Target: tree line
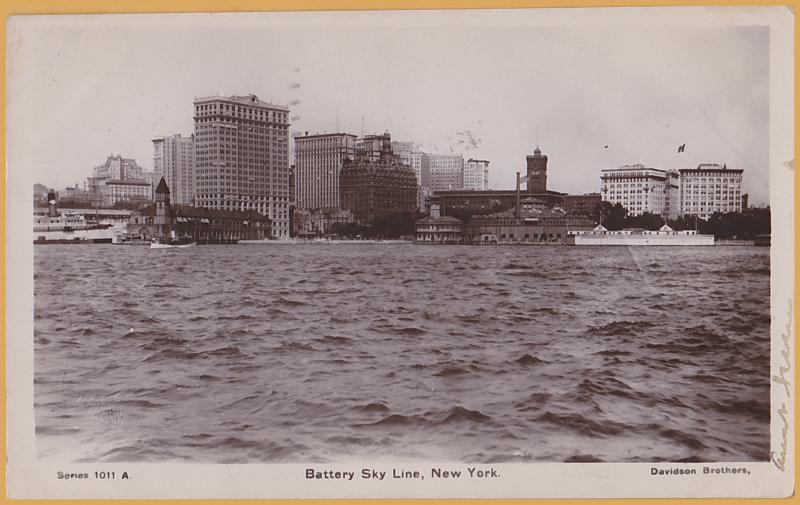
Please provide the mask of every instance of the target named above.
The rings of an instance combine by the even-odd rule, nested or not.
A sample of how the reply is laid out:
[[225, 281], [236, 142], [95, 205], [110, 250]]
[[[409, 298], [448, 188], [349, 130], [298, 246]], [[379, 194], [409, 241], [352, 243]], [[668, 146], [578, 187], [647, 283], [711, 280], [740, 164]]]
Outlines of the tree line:
[[[716, 212], [706, 220], [690, 215], [681, 216], [676, 219], [667, 219], [666, 223], [674, 230], [688, 230], [697, 229], [700, 234], [713, 234], [717, 240], [753, 240], [756, 235], [769, 234], [771, 230], [771, 212], [769, 207], [765, 208], [752, 208], [746, 209], [741, 212], [722, 213]], [[610, 230], [619, 230], [627, 228], [638, 228], [650, 230], [657, 230], [663, 226], [665, 221], [660, 215], [646, 213], [636, 216], [629, 216], [627, 210], [619, 203], [613, 205], [608, 202], [601, 202], [597, 210], [597, 215], [602, 217], [602, 225]]]
[[403, 211], [376, 217], [366, 225], [354, 223], [336, 223], [331, 226], [329, 233], [344, 238], [353, 239], [357, 238], [380, 239], [397, 239], [404, 235], [413, 235], [415, 231], [415, 222], [419, 217], [418, 213], [409, 211]]

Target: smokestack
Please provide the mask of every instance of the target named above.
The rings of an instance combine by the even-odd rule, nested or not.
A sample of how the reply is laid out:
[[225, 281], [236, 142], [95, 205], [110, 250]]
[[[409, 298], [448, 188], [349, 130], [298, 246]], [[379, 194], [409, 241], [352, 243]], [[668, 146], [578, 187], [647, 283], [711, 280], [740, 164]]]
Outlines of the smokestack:
[[55, 191], [51, 188], [47, 195], [48, 203], [48, 217], [57, 217], [58, 213], [56, 203], [56, 198]]
[[520, 217], [520, 172], [516, 172], [516, 203], [515, 216], [518, 220]]

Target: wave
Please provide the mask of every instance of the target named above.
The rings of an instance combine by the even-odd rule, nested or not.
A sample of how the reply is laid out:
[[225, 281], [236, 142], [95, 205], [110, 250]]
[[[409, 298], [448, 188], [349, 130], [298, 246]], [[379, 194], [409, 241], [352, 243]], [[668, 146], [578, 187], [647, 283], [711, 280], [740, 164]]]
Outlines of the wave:
[[619, 435], [625, 432], [630, 426], [612, 421], [593, 421], [577, 413], [571, 414], [557, 414], [547, 411], [536, 419], [537, 422], [542, 422], [547, 423], [571, 430], [587, 436], [600, 437]]
[[578, 392], [590, 395], [605, 395], [622, 397], [630, 399], [643, 399], [643, 395], [638, 393], [625, 383], [614, 378], [606, 378], [599, 382], [594, 382], [588, 379], [584, 379], [578, 386]]
[[516, 363], [526, 366], [530, 366], [548, 363], [548, 362], [539, 358], [526, 353], [526, 354], [515, 360]]
[[615, 321], [602, 326], [590, 326], [587, 332], [588, 334], [604, 336], [633, 336], [637, 334], [639, 330], [652, 327], [654, 324], [646, 321]]
[[447, 377], [466, 374], [471, 373], [468, 369], [458, 366], [449, 366], [432, 375], [440, 377]]
[[420, 328], [416, 327], [403, 327], [401, 328], [391, 328], [391, 332], [399, 335], [408, 336], [419, 336], [423, 335], [427, 333], [426, 331]]
[[229, 346], [207, 351], [202, 351], [194, 352], [181, 349], [166, 349], [152, 354], [142, 361], [149, 362], [163, 360], [189, 361], [206, 359], [210, 357], [225, 356], [239, 356], [243, 354], [237, 346]]
[[317, 341], [339, 344], [351, 343], [352, 339], [348, 337], [335, 335], [326, 335], [322, 337], [315, 340]]
[[307, 303], [303, 301], [297, 300], [292, 300], [281, 297], [277, 297], [279, 298], [275, 301], [280, 304], [294, 307], [299, 306], [307, 305]]
[[406, 426], [421, 425], [429, 423], [429, 420], [422, 416], [416, 415], [412, 415], [408, 416], [399, 414], [393, 414], [372, 423], [358, 424], [352, 425], [355, 427], [382, 427], [387, 426], [391, 427], [398, 426]]
[[592, 455], [582, 454], [578, 454], [569, 457], [563, 461], [566, 463], [600, 463], [605, 462], [604, 460]]
[[702, 449], [706, 448], [706, 445], [692, 435], [676, 429], [664, 429], [659, 432], [660, 437], [661, 436], [682, 444], [692, 449]]
[[449, 410], [444, 418], [436, 424], [445, 424], [461, 422], [467, 422], [484, 423], [492, 421], [491, 417], [479, 411], [467, 409], [461, 406], [456, 406]]
[[352, 407], [352, 409], [357, 411], [370, 413], [377, 412], [388, 412], [390, 409], [382, 402], [372, 402], [367, 404]]

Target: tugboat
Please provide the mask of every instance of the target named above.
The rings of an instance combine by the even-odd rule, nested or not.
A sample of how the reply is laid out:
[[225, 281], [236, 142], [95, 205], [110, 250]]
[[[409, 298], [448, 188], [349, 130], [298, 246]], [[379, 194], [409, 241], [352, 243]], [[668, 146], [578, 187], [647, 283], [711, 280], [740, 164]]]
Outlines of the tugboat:
[[150, 245], [151, 250], [152, 249], [181, 248], [193, 247], [196, 243], [192, 237], [184, 236], [186, 237], [176, 237], [174, 231], [172, 231], [171, 235], [166, 237], [158, 237], [154, 238]]

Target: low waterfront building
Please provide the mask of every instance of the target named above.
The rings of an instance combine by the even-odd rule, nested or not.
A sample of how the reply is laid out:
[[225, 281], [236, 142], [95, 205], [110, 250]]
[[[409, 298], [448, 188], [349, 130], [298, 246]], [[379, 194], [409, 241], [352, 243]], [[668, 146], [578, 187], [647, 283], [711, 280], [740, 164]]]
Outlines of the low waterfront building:
[[591, 230], [570, 230], [566, 241], [567, 245], [602, 246], [712, 246], [716, 243], [714, 235], [703, 235], [694, 230], [675, 231], [665, 223], [659, 230], [627, 229], [611, 231], [600, 225]]
[[469, 223], [464, 226], [465, 243], [482, 244], [490, 243], [513, 244], [564, 243], [570, 230], [590, 230], [594, 228], [595, 224], [593, 220], [580, 216], [571, 216], [560, 210], [544, 207], [534, 198], [527, 198], [522, 201], [519, 213], [512, 209], [486, 215], [473, 216]]
[[744, 206], [741, 188], [743, 169], [728, 169], [726, 165], [721, 166], [717, 164], [701, 164], [695, 169], [680, 169], [680, 215], [695, 215], [702, 219], [707, 219], [716, 212], [725, 213], [740, 212]]
[[515, 208], [518, 196], [525, 198], [532, 197], [544, 202], [550, 207], [560, 206], [566, 194], [548, 190], [543, 193], [529, 193], [524, 189], [519, 193], [514, 190], [499, 190], [477, 191], [472, 190], [438, 191], [433, 193], [430, 198], [430, 205], [438, 204], [447, 213], [453, 210], [465, 211], [474, 214], [486, 214]]
[[131, 213], [127, 227], [128, 235], [146, 239], [169, 236], [173, 233], [179, 237], [190, 237], [198, 243], [231, 243], [240, 240], [263, 240], [271, 237], [271, 219], [251, 209], [243, 210], [230, 210], [201, 208], [183, 205], [171, 205], [169, 188], [162, 177], [156, 189], [155, 203]]
[[431, 211], [431, 215], [427, 217], [420, 219], [415, 222], [415, 243], [424, 244], [462, 244], [464, 241], [463, 228], [463, 222], [456, 218], [448, 216], [441, 216], [439, 212], [439, 208], [434, 206]]
[[335, 208], [329, 208], [327, 209], [295, 209], [292, 219], [293, 221], [293, 236], [300, 237], [321, 237], [331, 233], [332, 226], [336, 224], [346, 224], [354, 222], [354, 217], [351, 211]]

